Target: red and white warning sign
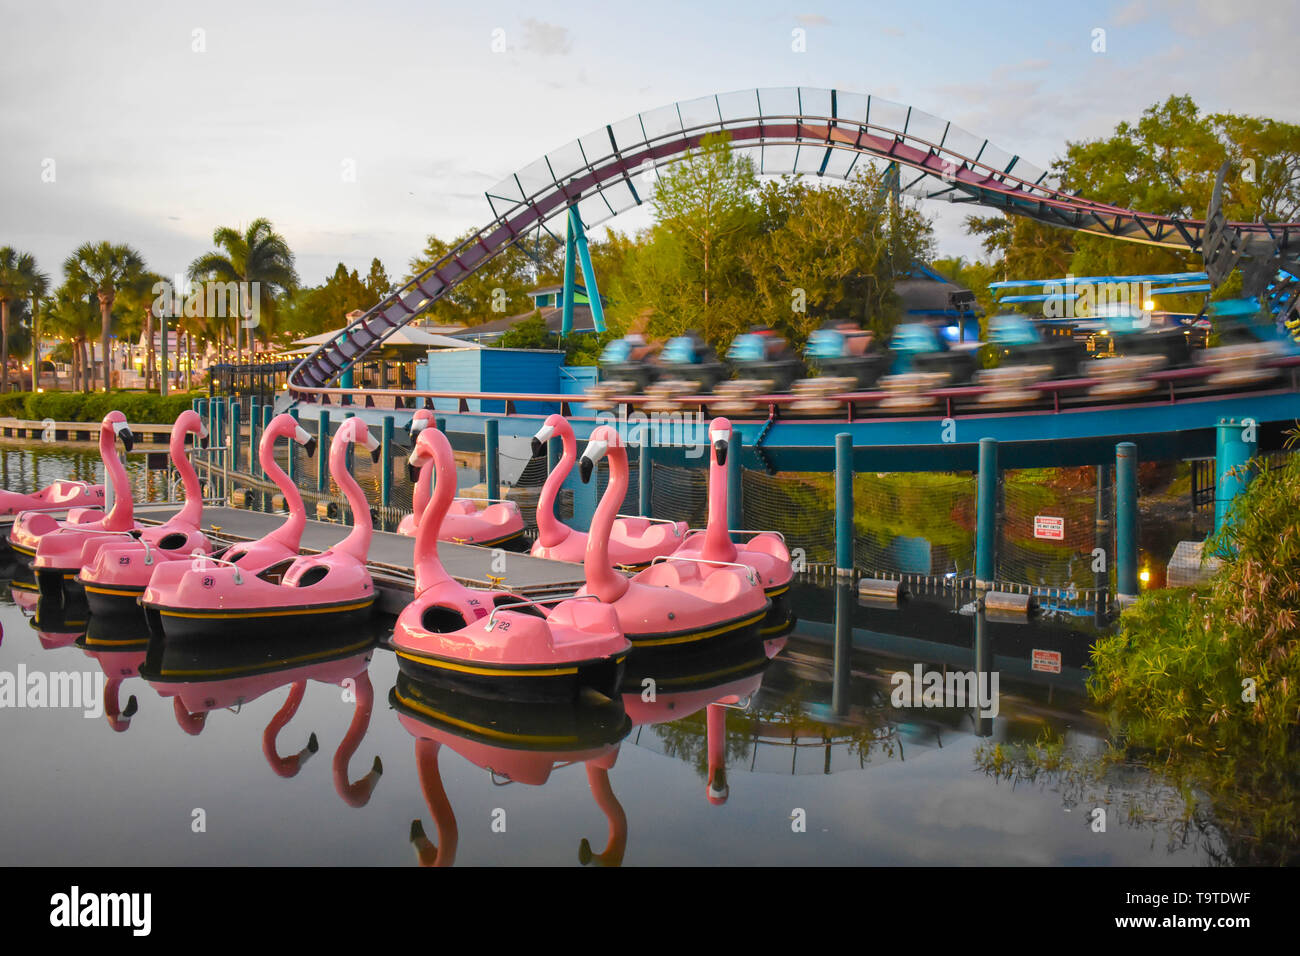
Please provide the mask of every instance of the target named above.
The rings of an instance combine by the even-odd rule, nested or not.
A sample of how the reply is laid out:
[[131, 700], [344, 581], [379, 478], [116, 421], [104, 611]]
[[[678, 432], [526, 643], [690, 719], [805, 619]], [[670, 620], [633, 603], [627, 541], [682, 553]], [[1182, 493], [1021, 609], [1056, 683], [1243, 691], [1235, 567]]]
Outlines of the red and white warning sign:
[[1034, 537], [1042, 539], [1064, 540], [1064, 518], [1040, 515], [1036, 515], [1034, 519]]
[[1061, 674], [1062, 664], [1062, 652], [1037, 649], [1032, 650], [1031, 668], [1033, 671], [1057, 674]]

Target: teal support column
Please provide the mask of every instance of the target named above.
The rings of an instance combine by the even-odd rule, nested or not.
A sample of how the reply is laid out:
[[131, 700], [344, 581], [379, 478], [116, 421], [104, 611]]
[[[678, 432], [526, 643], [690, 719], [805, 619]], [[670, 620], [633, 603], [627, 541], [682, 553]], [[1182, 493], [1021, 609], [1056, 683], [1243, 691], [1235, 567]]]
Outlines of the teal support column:
[[644, 517], [652, 517], [652, 453], [653, 443], [648, 427], [642, 427], [638, 461], [638, 495], [639, 513]]
[[231, 440], [231, 468], [236, 471], [239, 469], [242, 453], [241, 416], [241, 406], [236, 403], [231, 406], [230, 432]]
[[[298, 455], [297, 449], [298, 445], [295, 440], [289, 439], [288, 446], [287, 473], [292, 482], [296, 485], [299, 476]], [[290, 410], [289, 414], [293, 417], [295, 421], [300, 421], [300, 414], [298, 409], [295, 408]]]
[[[350, 389], [354, 388], [354, 381], [355, 379], [353, 366], [349, 365], [340, 375], [339, 388]], [[350, 396], [344, 396], [344, 404], [350, 403]]]
[[392, 452], [394, 435], [394, 416], [384, 416], [382, 420], [381, 447], [381, 479], [380, 502], [382, 507], [387, 508], [391, 506], [391, 501], [393, 478]]
[[[977, 604], [973, 625], [974, 629], [973, 641], [974, 645], [975, 669], [978, 676], [979, 687], [992, 687], [991, 679], [983, 676], [992, 672], [993, 660], [992, 640], [988, 630], [984, 604], [981, 599]], [[975, 736], [982, 738], [991, 737], [993, 730], [993, 719], [982, 715], [980, 708], [976, 707], [975, 721], [976, 719]]]
[[317, 491], [321, 493], [326, 492], [329, 486], [328, 463], [329, 437], [330, 423], [329, 412], [321, 410], [318, 417], [317, 448]]
[[592, 315], [593, 327], [596, 333], [600, 334], [606, 331], [603, 309], [589, 253], [586, 235], [577, 207], [569, 207], [569, 228], [579, 256], [586, 291]]
[[562, 322], [560, 334], [562, 338], [572, 331], [575, 285], [574, 264], [576, 243], [573, 225], [573, 212], [571, 209], [567, 224], [562, 296]]
[[225, 402], [215, 398], [209, 404], [209, 413], [211, 420], [210, 429], [210, 447], [218, 450], [218, 454], [222, 456], [222, 464], [225, 464], [226, 446], [225, 438], [226, 434], [225, 415], [227, 406]]
[[[743, 489], [741, 459], [743, 448], [743, 440], [739, 432], [733, 430], [728, 450], [726, 464], [727, 488], [728, 495], [727, 522], [729, 529], [740, 529], [744, 527], [743, 508]], [[731, 536], [735, 541], [738, 537], [734, 532]]]
[[498, 420], [489, 418], [485, 423], [484, 447], [485, 451], [485, 471], [486, 497], [493, 499], [500, 498], [499, 442], [498, 437]]
[[834, 632], [831, 711], [838, 716], [846, 716], [850, 713], [851, 695], [852, 622], [855, 594], [850, 580], [839, 580], [836, 586], [834, 609]]
[[835, 514], [836, 572], [838, 577], [851, 577], [854, 571], [854, 512], [853, 489], [853, 457], [852, 436], [848, 433], [837, 433], [835, 440]]
[[977, 589], [986, 590], [993, 586], [995, 574], [996, 511], [997, 505], [998, 465], [997, 443], [995, 439], [983, 438], [979, 443], [977, 490], [977, 508], [975, 576]]
[[435, 417], [435, 427], [446, 435], [447, 425], [445, 417]]
[[1124, 442], [1116, 446], [1115, 502], [1116, 520], [1116, 565], [1117, 597], [1121, 604], [1135, 601], [1139, 592], [1138, 569], [1137, 478], [1137, 448], [1134, 443]]
[[1096, 488], [1094, 546], [1100, 550], [1103, 560], [1094, 573], [1094, 586], [1096, 590], [1095, 624], [1099, 627], [1104, 627], [1109, 610], [1109, 590], [1112, 542], [1111, 537], [1111, 469], [1109, 464], [1096, 465]]
[[262, 420], [262, 406], [254, 400], [250, 407], [249, 430], [249, 466], [248, 473], [255, 478], [260, 477], [259, 470], [259, 463], [257, 459], [258, 435]]
[[1233, 524], [1230, 512], [1235, 498], [1245, 490], [1250, 480], [1249, 463], [1257, 448], [1257, 425], [1252, 419], [1220, 419], [1217, 425], [1215, 469], [1215, 495], [1214, 532], [1218, 534], [1225, 526]]

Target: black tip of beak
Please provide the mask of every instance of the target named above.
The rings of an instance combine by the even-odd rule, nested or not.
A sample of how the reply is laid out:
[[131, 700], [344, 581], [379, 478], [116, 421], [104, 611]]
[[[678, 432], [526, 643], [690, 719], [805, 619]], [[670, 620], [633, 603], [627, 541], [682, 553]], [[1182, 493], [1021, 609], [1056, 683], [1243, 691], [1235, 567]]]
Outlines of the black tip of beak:
[[585, 484], [589, 482], [594, 469], [594, 462], [590, 459], [583, 457], [580, 463], [580, 473], [581, 481]]
[[207, 448], [209, 444], [209, 436], [204, 435], [199, 438], [199, 447], [203, 448]]
[[121, 716], [128, 719], [135, 715], [138, 710], [138, 703], [135, 695], [131, 695], [126, 706], [122, 712]]
[[420, 468], [408, 461], [407, 467], [409, 480], [414, 484], [419, 481], [420, 473]]
[[725, 440], [719, 440], [714, 443], [715, 454], [719, 465], [725, 465], [726, 463], [728, 444]]
[[372, 463], [378, 463], [381, 457], [382, 447], [381, 445], [377, 445], [370, 453]]
[[544, 443], [534, 436], [531, 441], [531, 453], [534, 458], [543, 453], [544, 448]]
[[318, 443], [316, 438], [311, 438], [304, 444], [304, 450], [309, 457], [315, 455]]
[[129, 429], [124, 429], [119, 436], [126, 451], [131, 453], [134, 443], [134, 437]]
[[432, 411], [434, 410], [434, 406], [431, 398], [426, 397], [424, 400], [424, 405], [423, 407], [427, 410]]

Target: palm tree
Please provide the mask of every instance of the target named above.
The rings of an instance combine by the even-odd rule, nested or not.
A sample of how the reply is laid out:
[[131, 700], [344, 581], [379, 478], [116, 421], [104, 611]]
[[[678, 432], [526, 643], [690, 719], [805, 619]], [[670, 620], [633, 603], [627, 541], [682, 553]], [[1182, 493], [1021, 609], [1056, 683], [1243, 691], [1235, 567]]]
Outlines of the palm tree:
[[[298, 283], [293, 254], [284, 238], [275, 232], [270, 220], [258, 217], [242, 233], [232, 227], [218, 227], [213, 233], [213, 241], [222, 251], [211, 251], [194, 260], [189, 269], [189, 278], [199, 281], [211, 280], [249, 284], [250, 294], [257, 297], [260, 333], [266, 340], [272, 331], [279, 299], [293, 291]], [[235, 329], [235, 350], [238, 357], [241, 347], [239, 329], [244, 323], [238, 320], [251, 315], [252, 302], [240, 301]], [[247, 338], [251, 354], [254, 350], [252, 327], [248, 327]]]
[[111, 357], [109, 349], [112, 309], [118, 292], [128, 287], [135, 287], [147, 280], [144, 260], [138, 252], [129, 246], [102, 242], [83, 244], [64, 262], [64, 272], [69, 281], [80, 287], [94, 292], [98, 299], [101, 319], [101, 345], [103, 360], [103, 388], [108, 392], [111, 382]]
[[37, 299], [45, 294], [48, 288], [48, 277], [37, 269], [35, 259], [31, 254], [18, 252], [9, 246], [0, 248], [0, 392], [9, 392], [8, 362], [9, 350], [9, 322], [11, 301], [29, 298]]
[[46, 309], [46, 322], [56, 335], [71, 344], [72, 388], [88, 391], [92, 388], [91, 373], [88, 357], [87, 343], [99, 323], [100, 317], [89, 293], [68, 280], [55, 293]]

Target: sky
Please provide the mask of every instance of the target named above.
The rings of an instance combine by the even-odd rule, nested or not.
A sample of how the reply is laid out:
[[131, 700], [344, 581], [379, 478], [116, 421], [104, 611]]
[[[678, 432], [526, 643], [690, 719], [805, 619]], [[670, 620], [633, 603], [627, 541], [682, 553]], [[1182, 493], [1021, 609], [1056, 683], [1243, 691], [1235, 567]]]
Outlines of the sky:
[[[156, 272], [173, 275], [210, 247], [213, 229], [268, 217], [294, 249], [302, 282], [317, 285], [341, 262], [364, 273], [377, 255], [396, 279], [433, 233], [448, 239], [492, 219], [483, 190], [560, 145], [633, 113], [716, 92], [768, 86], [829, 87], [892, 99], [943, 118], [1045, 169], [1071, 141], [1102, 137], [1170, 94], [1190, 94], [1204, 111], [1236, 111], [1300, 123], [1293, 71], [1295, 28], [1285, 0], [1121, 0], [1088, 4], [803, 2], [530, 3], [334, 2], [122, 0], [112, 3], [0, 0], [0, 242], [31, 253], [57, 283], [64, 258], [86, 240], [130, 243]], [[939, 255], [979, 256], [979, 243], [961, 227], [971, 209], [930, 201], [922, 209], [935, 218]], [[624, 231], [651, 220], [643, 208], [606, 223]], [[1097, 52], [1096, 30], [1104, 30], [1105, 50]]]

